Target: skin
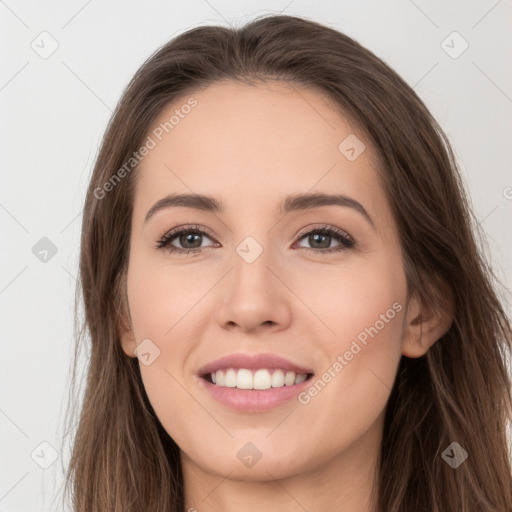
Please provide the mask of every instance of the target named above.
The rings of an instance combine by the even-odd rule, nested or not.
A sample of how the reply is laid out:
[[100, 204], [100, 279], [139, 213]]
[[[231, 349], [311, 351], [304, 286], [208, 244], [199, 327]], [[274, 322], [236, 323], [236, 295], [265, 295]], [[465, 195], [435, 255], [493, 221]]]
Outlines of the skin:
[[[345, 512], [376, 510], [370, 496], [382, 435], [384, 414], [401, 356], [421, 357], [449, 327], [449, 320], [408, 295], [397, 228], [378, 175], [378, 155], [358, 127], [340, 114], [319, 92], [283, 82], [268, 82], [255, 86], [223, 81], [168, 105], [151, 129], [164, 122], [192, 95], [198, 103], [142, 161], [137, 171], [127, 282], [128, 308], [125, 327], [120, 334], [124, 352], [133, 358], [136, 345], [149, 338], [161, 353], [150, 365], [139, 364], [144, 386], [160, 422], [181, 449], [187, 507], [202, 511], [259, 511], [334, 510]], [[246, 413], [230, 410], [213, 399], [199, 384], [198, 368], [231, 352], [255, 353], [272, 352], [313, 370], [318, 378], [350, 348], [352, 342], [397, 302], [402, 308], [307, 405], [293, 399], [267, 412]], [[345, 194], [363, 205], [374, 223], [374, 227], [354, 208], [332, 205], [278, 215], [277, 208], [287, 193], [323, 192]], [[168, 193], [193, 193], [210, 194], [225, 203], [226, 212], [214, 214], [180, 206], [159, 211], [145, 224], [147, 211]], [[172, 228], [195, 223], [211, 231], [200, 239], [202, 251], [193, 255], [173, 254], [154, 247]], [[354, 247], [334, 253], [308, 253], [304, 248], [341, 247], [339, 240], [328, 238], [324, 246], [303, 235], [321, 223], [346, 231], [355, 241]], [[337, 147], [350, 134], [355, 134], [367, 147], [355, 161], [349, 161]], [[241, 258], [235, 248], [249, 235], [264, 249], [252, 264]], [[260, 460], [250, 468], [242, 464], [236, 453], [249, 441], [263, 454]], [[178, 236], [171, 244], [184, 247]]]

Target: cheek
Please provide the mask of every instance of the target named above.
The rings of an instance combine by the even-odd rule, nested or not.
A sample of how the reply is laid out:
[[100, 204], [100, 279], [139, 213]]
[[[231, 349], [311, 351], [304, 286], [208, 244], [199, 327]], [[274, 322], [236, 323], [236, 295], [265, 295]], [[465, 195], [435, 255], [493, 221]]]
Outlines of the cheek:
[[134, 329], [138, 340], [142, 338], [155, 338], [166, 344], [171, 340], [176, 338], [176, 332], [180, 330], [182, 324], [186, 324], [191, 316], [197, 315], [197, 311], [201, 309], [201, 299], [212, 286], [212, 274], [199, 267], [168, 263], [154, 263], [142, 261], [147, 258], [139, 258], [132, 261], [128, 274], [128, 293]]
[[143, 383], [149, 399], [158, 416], [168, 431], [179, 436], [175, 429], [181, 430], [184, 422], [172, 411], [190, 409], [191, 400], [190, 395], [186, 390], [187, 385], [186, 376], [190, 369], [188, 363], [189, 357], [199, 343], [207, 321], [211, 316], [205, 308], [209, 301], [200, 299], [212, 288], [212, 274], [199, 271], [185, 265], [147, 263], [148, 258], [137, 258], [137, 254], [134, 250], [128, 273], [128, 296], [134, 332], [137, 344], [144, 343], [148, 364], [144, 364], [144, 357], [139, 364]]
[[[392, 389], [401, 355], [401, 345], [406, 299], [406, 280], [401, 266], [385, 259], [375, 260], [370, 263], [326, 268], [309, 275], [305, 272], [298, 274], [294, 290], [303, 297], [316, 317], [309, 316], [319, 327], [313, 340], [323, 356], [323, 371], [305, 392], [299, 401], [315, 415], [319, 423], [329, 424], [333, 419], [344, 423], [348, 427], [351, 423], [355, 431], [369, 425], [382, 411]], [[350, 419], [346, 419], [350, 410]]]
[[350, 348], [351, 340], [358, 339], [362, 345], [372, 339], [385, 338], [399, 344], [402, 324], [400, 311], [404, 309], [406, 293], [406, 282], [404, 273], [397, 262], [378, 257], [363, 259], [358, 256], [349, 260], [343, 265], [301, 265], [286, 272], [285, 280], [292, 284], [293, 290], [301, 300], [302, 304], [292, 299], [290, 303], [297, 313], [301, 313], [301, 321], [307, 320], [317, 333], [316, 338], [311, 340], [317, 343], [319, 339], [326, 352], [331, 353]]

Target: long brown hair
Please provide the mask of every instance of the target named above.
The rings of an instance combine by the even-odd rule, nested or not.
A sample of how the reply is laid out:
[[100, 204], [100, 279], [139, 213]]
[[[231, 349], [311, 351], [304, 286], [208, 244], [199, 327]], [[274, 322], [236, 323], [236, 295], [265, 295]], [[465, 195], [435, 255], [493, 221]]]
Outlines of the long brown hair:
[[[422, 357], [414, 359], [403, 356], [387, 407], [379, 464], [378, 507], [381, 512], [476, 512], [508, 512], [512, 503], [512, 476], [507, 431], [512, 409], [511, 382], [506, 363], [512, 347], [512, 331], [497, 290], [497, 282], [484, 257], [479, 228], [473, 216], [448, 139], [417, 95], [389, 66], [350, 37], [321, 24], [294, 16], [272, 15], [259, 18], [238, 29], [207, 26], [190, 29], [156, 51], [135, 74], [119, 102], [102, 141], [86, 197], [82, 225], [79, 282], [76, 299], [77, 310], [83, 298], [85, 318], [76, 331], [77, 340], [72, 382], [75, 388], [80, 345], [90, 342], [86, 384], [66, 478], [66, 492], [72, 496], [73, 510], [78, 512], [183, 511], [184, 501], [179, 448], [162, 427], [149, 402], [142, 383], [137, 359], [128, 357], [121, 348], [118, 330], [126, 292], [124, 278], [127, 266], [136, 167], [118, 173], [144, 141], [155, 118], [169, 102], [222, 79], [246, 81], [273, 79], [315, 88], [335, 102], [342, 112], [359, 125], [376, 149], [382, 164], [383, 182], [398, 226], [410, 294], [417, 293], [425, 303], [439, 307], [446, 292], [454, 299], [453, 321], [447, 333]], [[454, 470], [442, 454], [455, 441], [469, 454], [467, 460]], [[70, 398], [75, 408], [82, 397]], [[108, 193], [103, 186], [110, 180]]]

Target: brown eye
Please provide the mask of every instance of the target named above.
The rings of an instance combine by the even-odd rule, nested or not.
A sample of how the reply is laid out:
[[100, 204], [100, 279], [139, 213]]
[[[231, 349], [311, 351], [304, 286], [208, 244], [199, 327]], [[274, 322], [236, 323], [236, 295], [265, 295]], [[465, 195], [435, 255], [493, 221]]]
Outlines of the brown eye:
[[[211, 236], [202, 228], [194, 226], [182, 226], [166, 234], [157, 244], [157, 249], [164, 249], [171, 253], [184, 253], [188, 254], [201, 252], [204, 248], [218, 246], [217, 242], [214, 241], [214, 245], [206, 246], [202, 244], [205, 238], [212, 240]], [[345, 251], [349, 249], [355, 245], [354, 240], [345, 232], [336, 228], [328, 226], [320, 226], [307, 232], [300, 236], [299, 241], [306, 240], [311, 246], [310, 248], [301, 246], [298, 247], [317, 254]], [[332, 240], [339, 242], [337, 246], [331, 247]], [[177, 242], [181, 247], [177, 247], [173, 242]]]
[[[305, 247], [300, 247], [306, 250], [315, 253], [328, 253], [341, 251], [349, 249], [355, 245], [354, 240], [346, 233], [333, 227], [323, 226], [312, 230], [304, 234], [300, 237], [299, 241], [306, 239], [311, 246], [311, 248]], [[332, 240], [338, 241], [339, 245], [334, 247], [330, 247]]]
[[[198, 227], [183, 226], [166, 234], [157, 244], [157, 249], [164, 249], [171, 253], [177, 252], [180, 253], [196, 253], [201, 251], [204, 247], [202, 244], [204, 237], [211, 239], [209, 235], [202, 229]], [[173, 243], [174, 240], [182, 247], [177, 247]]]

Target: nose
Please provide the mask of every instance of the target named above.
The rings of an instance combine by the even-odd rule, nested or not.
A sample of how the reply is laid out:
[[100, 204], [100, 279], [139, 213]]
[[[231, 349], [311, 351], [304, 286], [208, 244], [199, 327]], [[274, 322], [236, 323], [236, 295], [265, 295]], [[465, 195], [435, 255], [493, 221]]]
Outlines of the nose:
[[238, 329], [244, 332], [265, 331], [275, 331], [286, 329], [291, 319], [290, 300], [291, 293], [283, 283], [287, 279], [282, 276], [276, 261], [271, 261], [269, 252], [264, 251], [251, 264], [235, 253], [233, 260], [233, 267], [224, 281], [219, 291], [219, 301], [216, 313], [216, 320], [222, 328], [230, 330]]

